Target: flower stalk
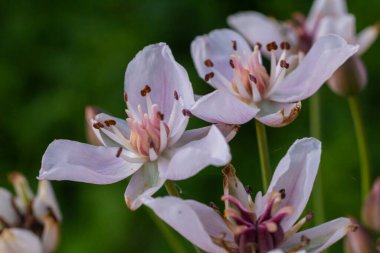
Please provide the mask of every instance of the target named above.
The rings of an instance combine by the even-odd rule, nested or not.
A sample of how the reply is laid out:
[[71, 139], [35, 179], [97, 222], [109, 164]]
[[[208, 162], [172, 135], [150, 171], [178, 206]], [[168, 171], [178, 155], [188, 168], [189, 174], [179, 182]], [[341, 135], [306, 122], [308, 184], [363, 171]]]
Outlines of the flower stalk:
[[351, 112], [354, 123], [357, 141], [359, 155], [360, 163], [361, 179], [361, 183], [362, 201], [365, 200], [370, 188], [370, 169], [369, 154], [366, 139], [365, 133], [364, 126], [360, 110], [357, 96], [350, 96], [348, 100]]
[[263, 190], [266, 191], [269, 185], [271, 173], [270, 164], [268, 145], [265, 125], [264, 125], [260, 122], [256, 120], [255, 123], [256, 128], [257, 140], [259, 152], [261, 169], [262, 179]]

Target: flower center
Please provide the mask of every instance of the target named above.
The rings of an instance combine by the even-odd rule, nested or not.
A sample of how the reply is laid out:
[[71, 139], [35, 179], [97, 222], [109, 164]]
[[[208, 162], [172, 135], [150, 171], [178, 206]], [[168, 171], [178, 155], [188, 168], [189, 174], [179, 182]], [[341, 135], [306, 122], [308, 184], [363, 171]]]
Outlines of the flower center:
[[311, 31], [311, 34], [307, 29], [306, 25], [305, 16], [301, 13], [297, 12], [293, 14], [293, 18], [290, 22], [291, 27], [292, 27], [296, 34], [298, 38], [298, 46], [299, 50], [305, 53], [309, 51], [312, 46], [313, 42], [313, 35], [311, 35], [316, 33], [316, 31]]

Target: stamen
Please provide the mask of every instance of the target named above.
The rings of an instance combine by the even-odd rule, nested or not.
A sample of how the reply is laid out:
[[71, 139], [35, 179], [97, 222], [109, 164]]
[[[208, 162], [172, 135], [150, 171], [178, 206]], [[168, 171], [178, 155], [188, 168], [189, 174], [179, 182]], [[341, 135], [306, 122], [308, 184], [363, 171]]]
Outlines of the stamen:
[[234, 63], [232, 59], [230, 59], [229, 63], [232, 68], [234, 69], [235, 67]]
[[249, 77], [250, 81], [255, 82], [253, 83], [257, 83], [257, 81], [256, 77], [251, 74], [249, 74]]
[[108, 127], [116, 125], [116, 121], [111, 119], [109, 120], [105, 120], [104, 122], [106, 125]]
[[285, 199], [286, 196], [285, 189], [281, 189], [279, 192], [281, 197], [281, 199]]
[[267, 44], [267, 49], [270, 53], [273, 49], [273, 51], [278, 49], [278, 47], [275, 41], [272, 42]]
[[174, 92], [174, 96], [175, 100], [179, 101], [177, 100], [179, 100], [179, 96], [176, 90]]
[[94, 123], [93, 126], [95, 129], [98, 129], [106, 127], [100, 122], [96, 122], [98, 123]]
[[124, 93], [124, 101], [127, 102], [128, 102], [128, 97], [127, 93]]
[[151, 92], [151, 90], [150, 86], [146, 85], [145, 86], [141, 91], [140, 93], [142, 94], [140, 95], [144, 97]]
[[286, 62], [286, 60], [281, 60], [280, 62], [280, 66], [283, 68], [288, 69], [289, 67], [289, 63]]
[[287, 42], [281, 42], [280, 47], [282, 50], [289, 50], [291, 47], [289, 43]]
[[250, 185], [246, 185], [245, 188], [246, 193], [250, 195], [253, 191], [252, 187]]
[[260, 43], [256, 43], [255, 47], [256, 45], [260, 51], [262, 47], [262, 44]]
[[206, 59], [204, 63], [206, 66], [207, 67], [213, 67], [214, 66], [213, 62], [209, 59]]
[[233, 50], [237, 51], [235, 50], [237, 50], [237, 41], [236, 40], [232, 40], [232, 46]]
[[159, 153], [161, 153], [166, 147], [167, 146], [168, 134], [166, 127], [162, 119], [160, 122], [160, 144]]
[[121, 148], [120, 146], [116, 154], [116, 157], [119, 158], [123, 150], [122, 146]]
[[205, 81], [208, 81], [214, 77], [214, 72], [209, 72], [211, 73], [207, 73], [205, 76]]
[[188, 117], [192, 116], [192, 115], [191, 111], [187, 109], [183, 109], [182, 111], [183, 115]]
[[157, 118], [161, 121], [165, 120], [164, 119], [164, 114], [158, 111], [156, 115]]

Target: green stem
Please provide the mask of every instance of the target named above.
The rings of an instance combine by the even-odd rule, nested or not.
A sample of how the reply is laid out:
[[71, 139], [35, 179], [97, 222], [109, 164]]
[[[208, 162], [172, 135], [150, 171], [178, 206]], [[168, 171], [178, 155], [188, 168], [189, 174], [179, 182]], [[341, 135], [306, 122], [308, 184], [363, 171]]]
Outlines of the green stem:
[[[173, 181], [167, 180], [165, 183], [165, 187], [169, 195], [179, 197], [180, 195], [180, 194], [177, 189], [175, 183]], [[194, 247], [195, 252], [198, 253], [202, 253], [202, 252], [197, 246], [193, 245]]]
[[175, 235], [172, 230], [169, 229], [167, 225], [154, 214], [151, 210], [147, 209], [147, 211], [151, 218], [158, 228], [162, 233], [164, 237], [167, 241], [173, 252], [186, 253], [186, 251], [182, 246], [178, 239]]
[[362, 201], [364, 201], [370, 189], [370, 169], [369, 154], [365, 134], [363, 122], [360, 111], [358, 99], [356, 96], [350, 96], [348, 100], [351, 112], [354, 123], [357, 141], [360, 162], [361, 176], [361, 181]]
[[[324, 204], [322, 176], [323, 174], [321, 165], [314, 184], [314, 188], [312, 194], [313, 205], [313, 209], [315, 214], [314, 219], [316, 224], [322, 224], [325, 220], [325, 215]], [[316, 92], [310, 99], [310, 132], [311, 136], [321, 140], [322, 135], [321, 126], [321, 113], [320, 98], [320, 94]]]
[[256, 120], [255, 122], [257, 138], [259, 152], [261, 168], [263, 189], [265, 193], [269, 185], [271, 173], [268, 146], [266, 131], [265, 125]]

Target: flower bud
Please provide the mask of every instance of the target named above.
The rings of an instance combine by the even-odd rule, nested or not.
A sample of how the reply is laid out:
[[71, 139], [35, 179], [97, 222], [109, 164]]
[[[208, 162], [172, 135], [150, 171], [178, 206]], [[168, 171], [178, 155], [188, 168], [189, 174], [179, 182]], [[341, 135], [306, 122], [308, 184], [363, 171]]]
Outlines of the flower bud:
[[362, 210], [362, 219], [365, 225], [369, 228], [377, 232], [380, 232], [380, 178], [377, 178], [370, 193], [368, 195]]
[[16, 201], [18, 205], [27, 206], [31, 201], [34, 197], [34, 196], [28, 182], [24, 176], [21, 173], [17, 172], [12, 172], [8, 177], [9, 181], [13, 184], [17, 197]]
[[346, 61], [341, 67], [337, 69], [330, 79], [328, 80], [328, 84], [331, 89], [337, 94], [343, 96], [357, 95], [367, 84], [367, 73], [364, 65], [362, 61], [358, 55], [354, 55]]
[[104, 111], [99, 108], [94, 106], [87, 106], [85, 109], [86, 129], [87, 142], [93, 145], [101, 146], [102, 144], [98, 139], [94, 131], [91, 120], [94, 119], [96, 115], [103, 112]]
[[375, 248], [375, 244], [371, 237], [371, 236], [367, 230], [353, 218], [351, 218], [352, 223], [356, 226], [355, 230], [351, 232], [349, 232], [344, 240], [344, 248], [346, 253], [373, 253]]

